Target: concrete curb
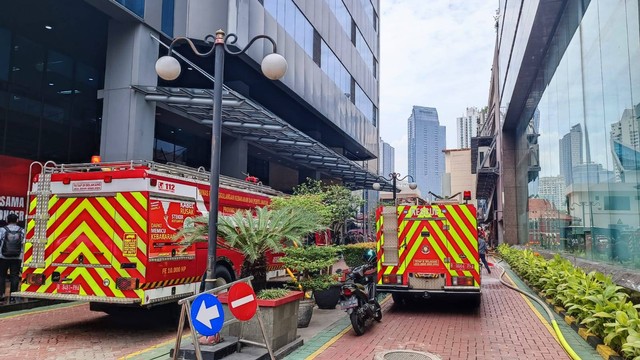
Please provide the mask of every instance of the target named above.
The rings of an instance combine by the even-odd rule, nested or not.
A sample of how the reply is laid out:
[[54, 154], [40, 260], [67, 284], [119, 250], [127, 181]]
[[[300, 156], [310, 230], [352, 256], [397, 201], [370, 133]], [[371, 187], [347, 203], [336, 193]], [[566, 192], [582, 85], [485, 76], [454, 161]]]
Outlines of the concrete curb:
[[596, 335], [589, 332], [587, 328], [579, 325], [574, 317], [567, 314], [565, 309], [559, 306], [555, 305], [553, 299], [546, 297], [544, 293], [535, 288], [526, 280], [521, 278], [521, 279], [529, 288], [533, 292], [539, 296], [543, 300], [552, 307], [553, 311], [562, 317], [566, 323], [586, 341], [597, 353], [601, 355], [604, 360], [624, 360], [624, 358], [611, 348], [604, 344], [603, 340]]

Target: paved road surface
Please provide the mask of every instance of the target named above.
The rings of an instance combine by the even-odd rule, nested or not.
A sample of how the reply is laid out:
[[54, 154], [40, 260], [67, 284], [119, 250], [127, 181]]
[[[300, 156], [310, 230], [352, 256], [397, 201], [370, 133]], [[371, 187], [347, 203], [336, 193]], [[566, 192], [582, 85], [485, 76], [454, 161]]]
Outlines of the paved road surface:
[[320, 360], [353, 359], [372, 359], [375, 353], [385, 350], [405, 349], [433, 353], [445, 359], [569, 359], [565, 352], [518, 293], [508, 289], [499, 283], [494, 271], [492, 275], [483, 274], [483, 299], [480, 309], [461, 311], [460, 302], [431, 300], [407, 307], [399, 307], [390, 301], [385, 304], [386, 311], [382, 322], [369, 327], [364, 335], [358, 337], [351, 329], [314, 359]]
[[160, 321], [157, 313], [141, 313], [115, 318], [99, 312], [90, 312], [88, 304], [74, 304], [70, 306], [42, 309], [35, 309], [21, 315], [6, 315], [0, 318], [0, 359], [35, 359], [50, 360], [55, 359], [76, 360], [91, 360], [116, 359], [136, 351], [175, 337], [176, 327], [166, 322]]

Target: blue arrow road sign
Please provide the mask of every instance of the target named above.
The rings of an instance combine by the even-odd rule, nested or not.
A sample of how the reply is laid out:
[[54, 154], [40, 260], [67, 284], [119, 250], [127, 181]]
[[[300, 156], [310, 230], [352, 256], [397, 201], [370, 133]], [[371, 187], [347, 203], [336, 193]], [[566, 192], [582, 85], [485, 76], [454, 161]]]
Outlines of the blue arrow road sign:
[[214, 295], [203, 293], [196, 298], [192, 303], [191, 308], [191, 315], [192, 325], [196, 331], [202, 335], [209, 336], [215, 335], [221, 330], [224, 323], [224, 312], [221, 303]]

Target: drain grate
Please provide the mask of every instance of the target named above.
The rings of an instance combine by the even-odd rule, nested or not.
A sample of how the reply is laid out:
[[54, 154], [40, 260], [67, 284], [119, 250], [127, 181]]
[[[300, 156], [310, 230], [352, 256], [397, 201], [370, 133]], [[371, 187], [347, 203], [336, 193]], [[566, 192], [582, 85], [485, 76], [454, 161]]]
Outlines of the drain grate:
[[441, 360], [440, 357], [434, 354], [409, 350], [393, 350], [389, 351], [385, 351], [381, 353], [377, 353], [374, 358], [374, 360]]

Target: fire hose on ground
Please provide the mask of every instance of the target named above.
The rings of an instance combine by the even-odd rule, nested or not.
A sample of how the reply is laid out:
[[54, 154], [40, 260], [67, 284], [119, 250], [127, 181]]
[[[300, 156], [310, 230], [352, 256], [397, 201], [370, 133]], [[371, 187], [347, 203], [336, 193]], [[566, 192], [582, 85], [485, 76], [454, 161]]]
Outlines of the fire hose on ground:
[[503, 280], [503, 277], [506, 273], [506, 269], [498, 264], [504, 260], [500, 258], [500, 260], [495, 265], [499, 267], [503, 271], [499, 278], [500, 282], [505, 286], [522, 294], [528, 297], [536, 302], [541, 305], [544, 310], [545, 310], [556, 335], [561, 345], [570, 357], [574, 360], [581, 360], [580, 356], [575, 352], [567, 342], [562, 333], [555, 319], [553, 312], [549, 308], [546, 303], [534, 295], [520, 289], [516, 286], [509, 284]]

